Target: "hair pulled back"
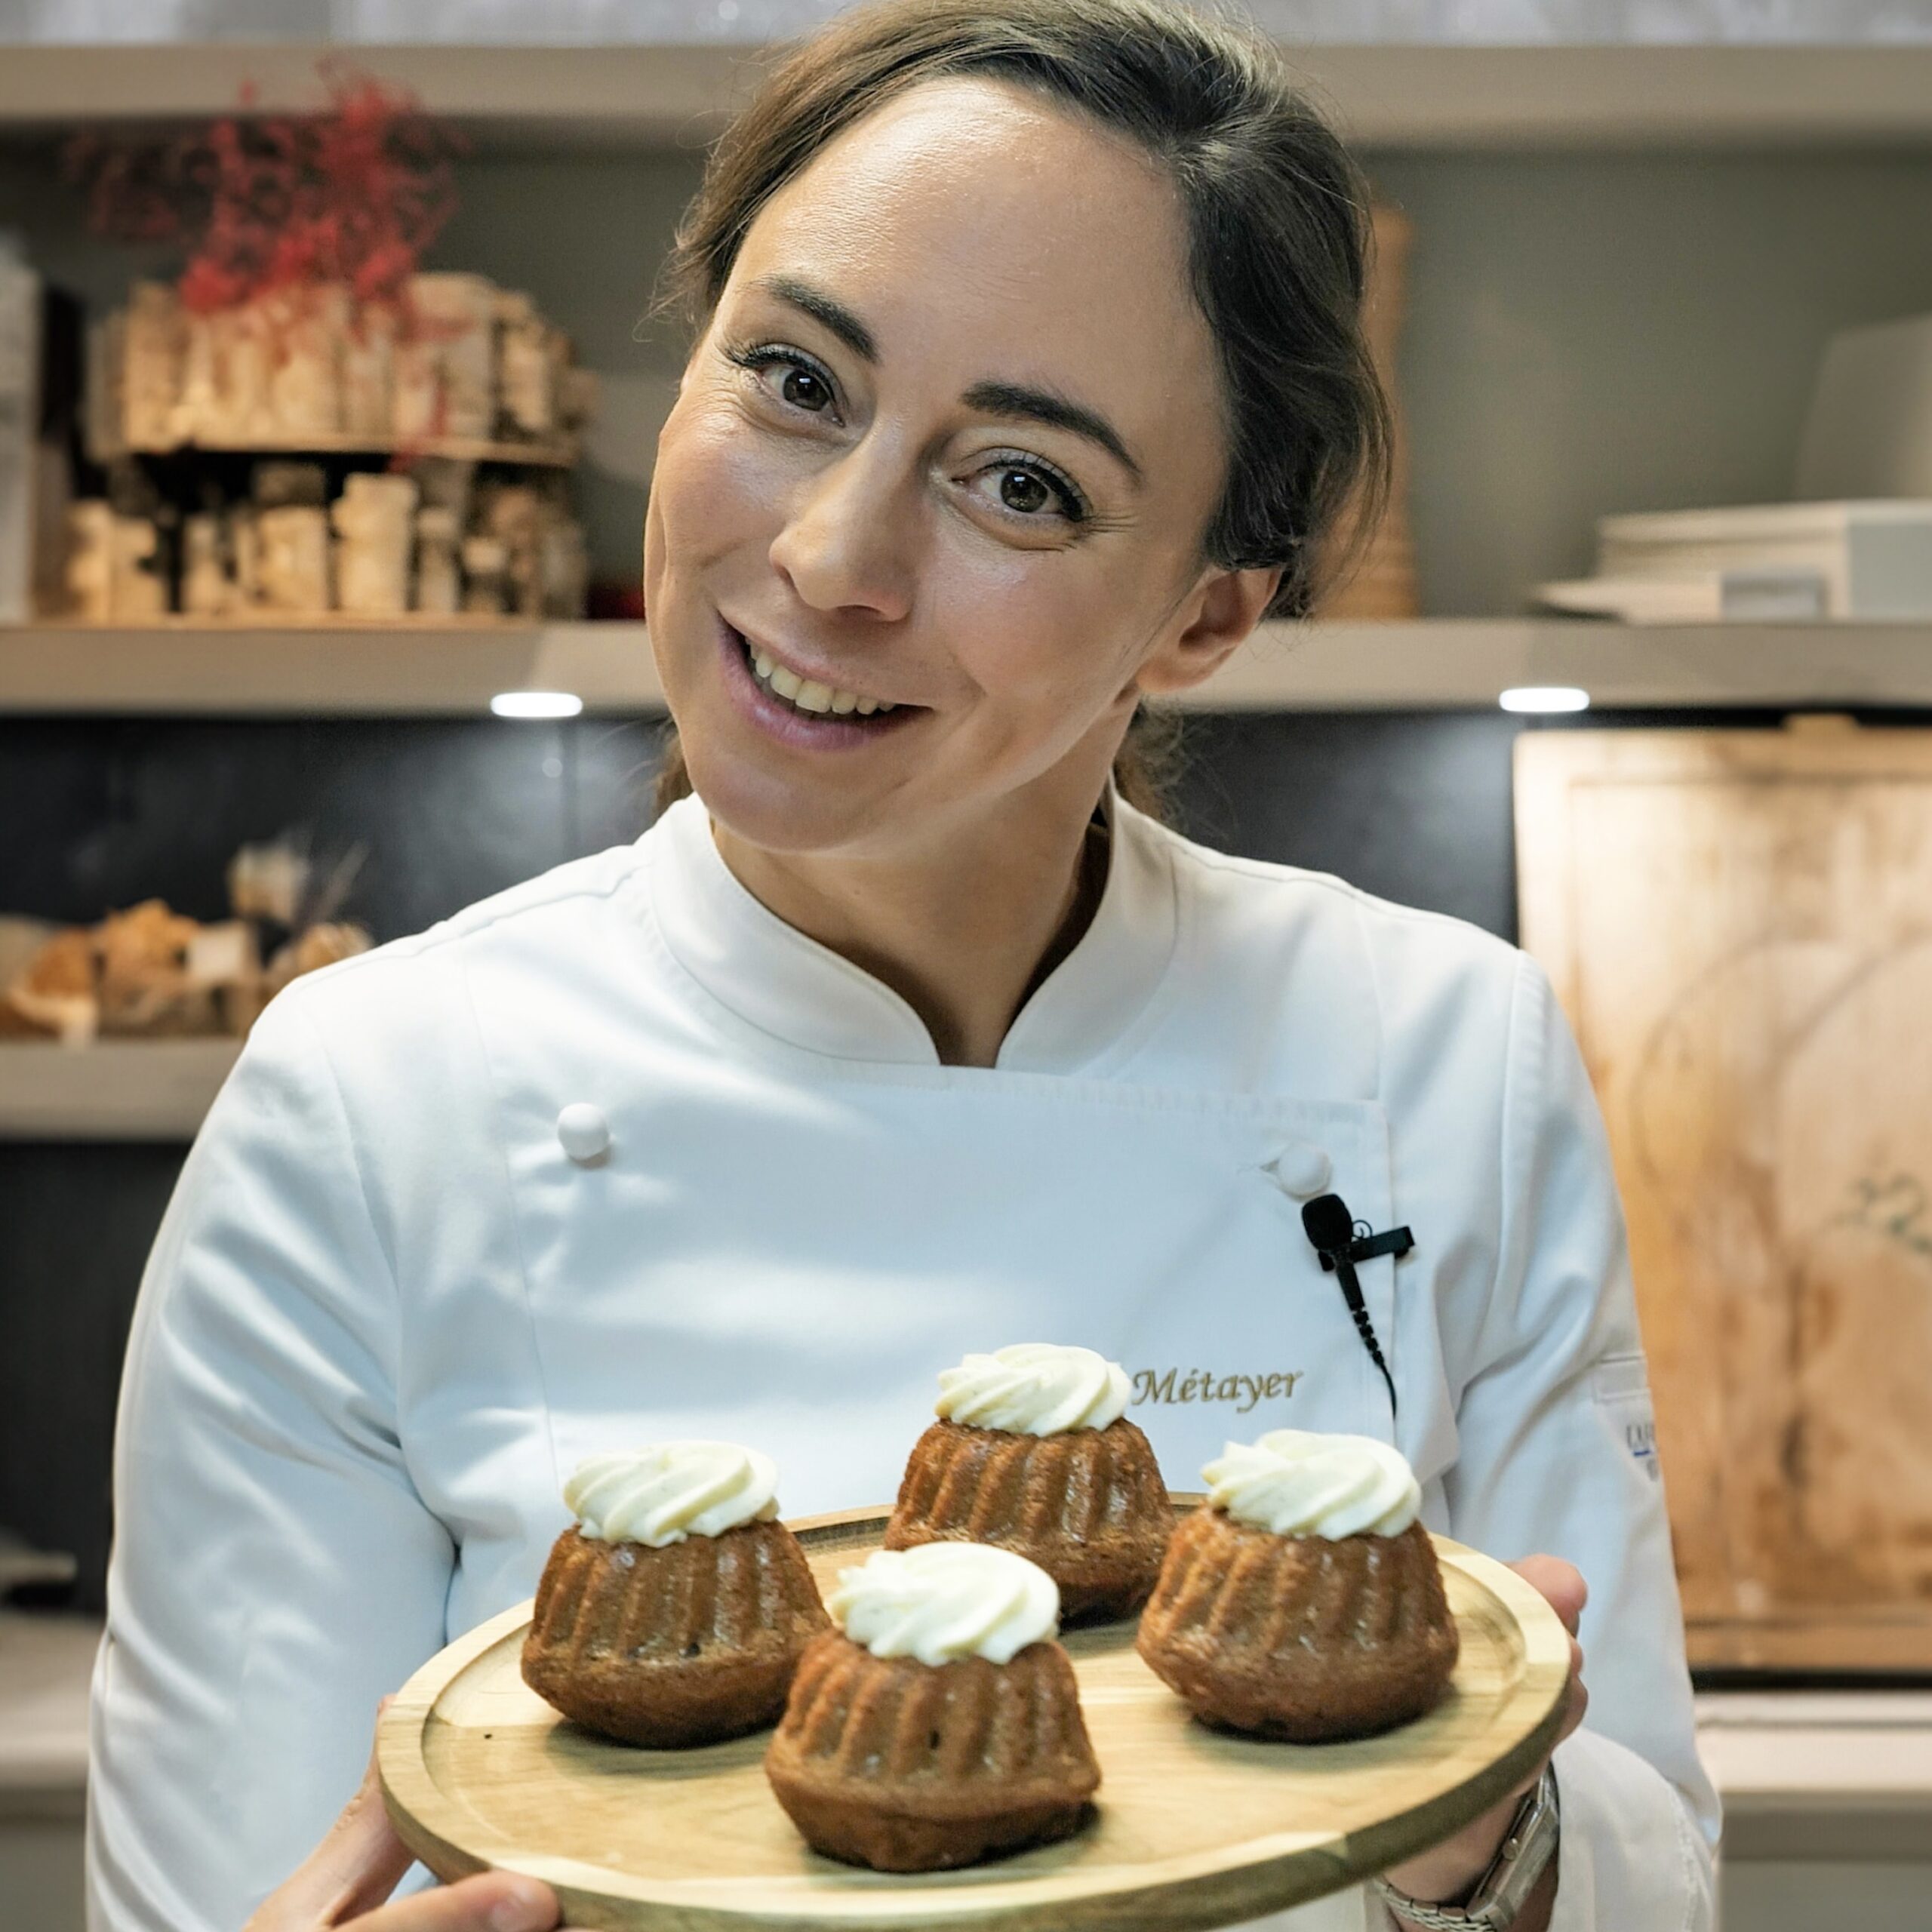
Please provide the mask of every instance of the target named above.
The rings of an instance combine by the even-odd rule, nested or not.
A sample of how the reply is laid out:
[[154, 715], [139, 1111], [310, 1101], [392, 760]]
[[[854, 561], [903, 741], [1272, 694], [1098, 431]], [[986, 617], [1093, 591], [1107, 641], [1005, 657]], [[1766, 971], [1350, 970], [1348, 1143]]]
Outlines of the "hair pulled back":
[[[1337, 138], [1296, 85], [1278, 54], [1255, 29], [1161, 0], [872, 0], [836, 17], [780, 60], [714, 146], [663, 271], [657, 308], [700, 332], [715, 308], [744, 238], [764, 203], [843, 130], [914, 87], [938, 78], [982, 75], [1024, 87], [1137, 145], [1174, 183], [1186, 226], [1192, 290], [1217, 348], [1229, 458], [1223, 490], [1201, 537], [1202, 561], [1224, 569], [1282, 567], [1269, 617], [1304, 616], [1349, 546], [1336, 541], [1351, 521], [1358, 536], [1371, 526], [1386, 492], [1388, 414], [1360, 323], [1369, 229], [1366, 189]], [[1116, 783], [1134, 804], [1158, 804], [1140, 718], [1116, 763]], [[690, 787], [673, 742], [659, 778], [660, 808]]]

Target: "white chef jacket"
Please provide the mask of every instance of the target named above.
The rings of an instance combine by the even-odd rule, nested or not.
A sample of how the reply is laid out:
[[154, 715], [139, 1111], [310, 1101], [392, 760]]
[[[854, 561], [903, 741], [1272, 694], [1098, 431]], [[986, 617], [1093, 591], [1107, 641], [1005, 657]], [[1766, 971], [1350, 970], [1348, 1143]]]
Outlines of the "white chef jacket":
[[[1426, 1522], [1501, 1558], [1554, 1552], [1589, 1579], [1589, 1724], [1558, 1752], [1562, 1823], [1558, 1925], [1635, 1932], [1709, 1926], [1717, 1804], [1700, 1765], [1622, 1223], [1599, 1114], [1545, 977], [1524, 955], [1459, 921], [1381, 903], [1329, 877], [1230, 857], [1189, 843], [1109, 796], [1109, 871], [1091, 927], [1019, 1014], [992, 1069], [943, 1066], [913, 1009], [879, 981], [777, 919], [724, 866], [697, 799], [678, 803], [637, 843], [563, 866], [411, 938], [297, 981], [264, 1013], [189, 1157], [140, 1289], [121, 1405], [107, 1628], [94, 1680], [89, 1828], [91, 1924], [100, 1932], [231, 1932], [309, 1851], [358, 1781], [377, 1700], [449, 1639], [529, 1595], [565, 1515], [560, 1485], [582, 1455], [663, 1436], [737, 1438], [774, 1455], [789, 1515], [889, 1502], [945, 1365], [1019, 1340], [1083, 1343], [1121, 1361], [1171, 1486], [1187, 1489], [1223, 1444], [1282, 1425], [1368, 1432], [1399, 1443], [1422, 1480]], [[1414, 1252], [1359, 1270], [1400, 1400], [1398, 1414], [1300, 1223], [1303, 1201], [1331, 1189], [1373, 1228], [1412, 1227]], [[1381, 1923], [1359, 1890], [1280, 1920], [1303, 1932]], [[557, 1117], [581, 1103], [608, 1128], [601, 1157], [572, 1158]]]

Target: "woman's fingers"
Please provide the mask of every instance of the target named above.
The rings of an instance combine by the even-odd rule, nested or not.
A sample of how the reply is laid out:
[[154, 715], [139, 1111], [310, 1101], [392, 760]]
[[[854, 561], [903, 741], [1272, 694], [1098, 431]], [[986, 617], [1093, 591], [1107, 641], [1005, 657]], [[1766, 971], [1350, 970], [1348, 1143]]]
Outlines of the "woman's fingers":
[[249, 1921], [245, 1932], [312, 1932], [312, 1928], [337, 1926], [369, 1911], [388, 1897], [414, 1860], [395, 1832], [383, 1804], [373, 1749], [362, 1783], [306, 1861], [266, 1901]]
[[1547, 1555], [1531, 1555], [1509, 1565], [1546, 1598], [1574, 1638], [1577, 1634], [1580, 1615], [1588, 1598], [1588, 1588], [1580, 1573], [1569, 1562]]
[[1584, 1655], [1581, 1645], [1573, 1638], [1571, 1641], [1571, 1675], [1565, 1711], [1556, 1741], [1559, 1743], [1577, 1730], [1584, 1721], [1589, 1703], [1589, 1691], [1583, 1676]]
[[507, 1872], [481, 1873], [456, 1884], [385, 1903], [414, 1859], [392, 1828], [382, 1798], [374, 1746], [361, 1786], [308, 1860], [264, 1903], [249, 1921], [245, 1932], [330, 1932], [330, 1928], [349, 1927], [354, 1932], [548, 1932], [558, 1923], [559, 1907], [550, 1889], [534, 1879]]
[[1559, 1558], [1538, 1554], [1509, 1565], [1531, 1583], [1550, 1604], [1571, 1635], [1571, 1674], [1565, 1709], [1557, 1741], [1567, 1738], [1581, 1725], [1586, 1712], [1589, 1697], [1584, 1679], [1585, 1655], [1577, 1635], [1581, 1614], [1589, 1596], [1586, 1582], [1573, 1565]]
[[393, 1901], [352, 1921], [346, 1932], [547, 1932], [558, 1924], [559, 1909], [553, 1893], [538, 1881], [508, 1872], [494, 1872], [475, 1875], [456, 1884]]
[[325, 1928], [347, 1927], [349, 1932], [547, 1932], [558, 1924], [559, 1909], [553, 1893], [537, 1881], [506, 1872], [480, 1874], [454, 1884], [386, 1903], [413, 1858], [395, 1834], [383, 1807], [373, 1756], [363, 1783], [311, 1857], [263, 1905], [248, 1924], [246, 1932], [325, 1932]]

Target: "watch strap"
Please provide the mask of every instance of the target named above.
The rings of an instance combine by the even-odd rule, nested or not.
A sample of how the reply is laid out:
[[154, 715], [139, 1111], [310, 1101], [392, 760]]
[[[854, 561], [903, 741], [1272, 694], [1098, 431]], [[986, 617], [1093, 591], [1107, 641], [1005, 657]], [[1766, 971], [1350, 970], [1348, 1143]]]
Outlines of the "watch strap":
[[1559, 1817], [1554, 1767], [1546, 1767], [1537, 1784], [1520, 1801], [1501, 1845], [1469, 1899], [1460, 1906], [1436, 1905], [1412, 1899], [1379, 1877], [1371, 1881], [1377, 1897], [1400, 1921], [1434, 1932], [1505, 1932], [1512, 1926], [1557, 1848]]

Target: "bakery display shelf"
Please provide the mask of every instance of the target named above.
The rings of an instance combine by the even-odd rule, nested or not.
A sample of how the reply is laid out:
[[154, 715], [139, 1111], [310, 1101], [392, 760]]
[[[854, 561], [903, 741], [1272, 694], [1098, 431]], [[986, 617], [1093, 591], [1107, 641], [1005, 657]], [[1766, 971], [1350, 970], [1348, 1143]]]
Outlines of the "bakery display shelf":
[[524, 441], [435, 436], [408, 441], [347, 433], [318, 433], [297, 438], [272, 440], [255, 438], [229, 440], [200, 437], [181, 443], [129, 445], [131, 454], [162, 458], [199, 453], [274, 458], [333, 456], [388, 457], [402, 463], [430, 459], [540, 467], [568, 468], [577, 463], [580, 446], [572, 438]]
[[239, 1040], [225, 1038], [183, 1039], [114, 1039], [71, 1047], [51, 1042], [0, 1041], [0, 1140], [184, 1141], [192, 1138], [240, 1051]]
[[[1932, 623], [1740, 625], [1644, 628], [1561, 619], [1455, 620], [1269, 626], [1187, 703], [1187, 709], [1215, 712], [1491, 709], [1503, 691], [1525, 685], [1581, 687], [1597, 709], [1932, 707]], [[629, 622], [534, 623], [500, 619], [347, 620], [338, 614], [311, 623], [208, 622], [180, 617], [141, 627], [48, 624], [0, 627], [0, 713], [269, 715], [475, 715], [499, 692], [534, 689], [574, 692], [592, 713], [651, 715], [663, 703], [644, 626]]]
[[[1291, 38], [1284, 42], [1297, 67], [1334, 106], [1358, 143], [1387, 149], [1555, 149], [1932, 143], [1932, 47], [1918, 45], [1540, 45], [1342, 44]], [[456, 121], [482, 149], [693, 146], [715, 130], [746, 85], [745, 64], [764, 45], [753, 32], [724, 37], [700, 44], [469, 46], [370, 45], [355, 50], [358, 61], [416, 91], [431, 111]], [[233, 112], [245, 85], [266, 106], [278, 109], [320, 100], [316, 62], [341, 46], [214, 41], [195, 44], [9, 46], [0, 68], [0, 134], [32, 140], [72, 126], [197, 119]]]

